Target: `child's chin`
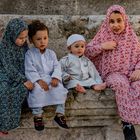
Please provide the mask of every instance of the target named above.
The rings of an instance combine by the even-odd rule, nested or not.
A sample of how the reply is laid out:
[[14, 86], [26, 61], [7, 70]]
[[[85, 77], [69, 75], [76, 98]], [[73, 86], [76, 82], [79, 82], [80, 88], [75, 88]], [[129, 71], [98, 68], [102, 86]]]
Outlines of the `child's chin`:
[[80, 55], [77, 56], [80, 57], [84, 55], [82, 54]]
[[114, 34], [121, 34], [122, 31], [115, 32], [114, 30]]

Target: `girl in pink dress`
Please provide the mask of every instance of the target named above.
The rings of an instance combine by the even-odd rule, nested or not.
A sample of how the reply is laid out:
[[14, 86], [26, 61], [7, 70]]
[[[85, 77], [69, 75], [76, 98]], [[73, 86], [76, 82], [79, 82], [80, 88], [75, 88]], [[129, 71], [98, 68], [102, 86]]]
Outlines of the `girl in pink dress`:
[[88, 58], [95, 64], [104, 81], [106, 82], [108, 87], [112, 88], [115, 92], [116, 101], [118, 109], [119, 116], [121, 117], [123, 126], [123, 131], [125, 140], [137, 140], [136, 136], [135, 131], [133, 124], [140, 124], [140, 48], [137, 36], [136, 35], [128, 22], [128, 18], [125, 12], [124, 8], [118, 5], [113, 5], [108, 9], [106, 17], [101, 26], [98, 32], [91, 42], [87, 45], [85, 53]]

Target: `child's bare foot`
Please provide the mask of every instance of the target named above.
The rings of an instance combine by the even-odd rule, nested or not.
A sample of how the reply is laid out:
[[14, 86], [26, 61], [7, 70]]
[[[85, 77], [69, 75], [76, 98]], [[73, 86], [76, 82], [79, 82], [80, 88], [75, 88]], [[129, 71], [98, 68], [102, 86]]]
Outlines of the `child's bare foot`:
[[85, 93], [86, 91], [84, 87], [78, 84], [77, 85], [75, 89], [77, 92], [81, 93]]
[[6, 132], [0, 131], [0, 137], [2, 137], [8, 135], [8, 132], [4, 131]]
[[104, 82], [105, 83], [95, 85], [94, 84], [93, 89], [98, 91], [103, 90], [106, 88], [106, 83]]

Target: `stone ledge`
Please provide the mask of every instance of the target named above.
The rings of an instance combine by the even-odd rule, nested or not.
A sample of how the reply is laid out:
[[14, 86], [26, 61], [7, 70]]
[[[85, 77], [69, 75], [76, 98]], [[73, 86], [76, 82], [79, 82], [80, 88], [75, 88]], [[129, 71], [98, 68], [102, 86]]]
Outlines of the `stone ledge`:
[[[45, 129], [43, 132], [39, 132], [35, 131], [33, 124], [33, 117], [29, 109], [25, 108], [22, 114], [21, 122], [20, 127], [14, 130], [12, 130], [8, 136], [4, 138], [0, 138], [0, 140], [47, 140], [45, 139], [54, 140], [124, 140], [121, 126], [119, 122], [119, 118], [116, 111], [116, 106], [115, 102], [114, 93], [111, 89], [107, 89], [106, 90], [100, 93], [96, 92], [92, 90], [87, 90], [87, 93], [83, 95], [84, 94], [78, 94], [77, 96], [73, 96], [72, 92], [69, 93], [66, 103], [66, 113], [68, 125], [70, 126], [70, 130], [66, 131], [60, 129], [53, 124], [53, 118], [55, 114], [55, 107], [53, 106], [45, 107], [44, 115], [45, 125]], [[139, 139], [140, 137], [140, 127], [138, 126], [134, 126], [136, 127], [136, 132]]]
[[[70, 127], [88, 127], [99, 126], [101, 127], [113, 124], [113, 123], [118, 121], [119, 118], [116, 112], [116, 106], [114, 97], [114, 93], [110, 89], [106, 89], [106, 90], [101, 92], [101, 93], [93, 91], [94, 90], [87, 90], [87, 93], [85, 94], [78, 94], [75, 96], [76, 92], [74, 95], [70, 90], [66, 103], [66, 113], [67, 121]], [[53, 128], [55, 127], [52, 122], [53, 118], [55, 115], [55, 108], [54, 106], [44, 107], [44, 120], [47, 128]], [[33, 128], [33, 118], [30, 110], [24, 109], [22, 114], [21, 123], [21, 128]]]
[[[14, 130], [12, 130], [8, 136], [4, 138], [0, 138], [0, 140], [47, 140], [45, 139], [54, 140], [118, 140], [122, 140], [123, 136], [120, 126], [118, 123], [119, 118], [116, 112], [116, 106], [115, 101], [114, 94], [111, 89], [106, 89], [106, 90], [99, 93], [92, 90], [87, 90], [87, 94], [79, 94], [75, 95], [74, 93], [70, 91], [66, 102], [66, 112], [67, 122], [70, 127], [70, 130], [66, 131], [60, 129], [53, 124], [53, 118], [55, 114], [55, 107], [53, 106], [45, 107], [44, 109], [44, 113], [45, 129], [43, 132], [39, 132], [35, 131], [33, 121], [33, 117], [30, 110], [28, 108], [24, 108], [22, 114], [20, 127]], [[113, 135], [117, 136], [118, 139], [114, 138]], [[114, 127], [113, 129], [111, 128]]]

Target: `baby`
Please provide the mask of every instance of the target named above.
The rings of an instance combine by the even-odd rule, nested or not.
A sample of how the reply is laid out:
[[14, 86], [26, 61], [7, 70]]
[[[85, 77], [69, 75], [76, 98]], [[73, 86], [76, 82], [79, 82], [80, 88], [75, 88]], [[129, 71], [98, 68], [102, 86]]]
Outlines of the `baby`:
[[70, 36], [67, 41], [67, 46], [69, 53], [68, 55], [61, 58], [60, 62], [62, 70], [62, 76], [63, 82], [66, 88], [68, 89], [72, 89], [74, 88], [77, 92], [81, 93], [85, 93], [86, 92], [86, 88], [91, 88], [91, 89], [99, 91], [105, 89], [106, 87], [106, 83], [103, 83], [101, 77], [100, 77], [98, 72], [92, 62], [86, 57], [84, 55], [85, 50], [86, 42], [83, 36], [78, 34], [74, 34]]

